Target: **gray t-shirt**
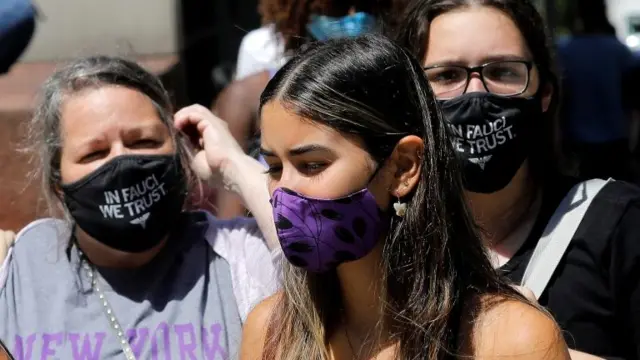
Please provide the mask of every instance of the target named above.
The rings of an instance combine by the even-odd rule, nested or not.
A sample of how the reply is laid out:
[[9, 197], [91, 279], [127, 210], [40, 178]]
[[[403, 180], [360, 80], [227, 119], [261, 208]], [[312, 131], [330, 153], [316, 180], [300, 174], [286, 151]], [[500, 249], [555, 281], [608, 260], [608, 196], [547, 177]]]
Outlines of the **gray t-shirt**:
[[[244, 261], [237, 256], [227, 259], [216, 252], [214, 244], [252, 243], [253, 250], [260, 239], [245, 229], [256, 224], [247, 221], [237, 222], [212, 221], [212, 217], [203, 213], [184, 213], [178, 228], [165, 249], [150, 263], [139, 269], [98, 269], [99, 275], [98, 281], [126, 335], [137, 359], [179, 360], [186, 359], [235, 359], [238, 355], [244, 311], [239, 309], [237, 282], [239, 277], [244, 282], [251, 277], [237, 275], [239, 266], [230, 264]], [[81, 267], [78, 248], [68, 245], [69, 233], [67, 224], [59, 220], [48, 219], [29, 226], [19, 234], [11, 255], [11, 260], [4, 268], [5, 283], [0, 292], [0, 336], [17, 360], [44, 359], [124, 359], [121, 346], [109, 323], [97, 294], [92, 290], [88, 276]], [[265, 246], [266, 256], [248, 260], [266, 273], [274, 271]], [[270, 290], [254, 299], [242, 300], [254, 304], [268, 294]]]

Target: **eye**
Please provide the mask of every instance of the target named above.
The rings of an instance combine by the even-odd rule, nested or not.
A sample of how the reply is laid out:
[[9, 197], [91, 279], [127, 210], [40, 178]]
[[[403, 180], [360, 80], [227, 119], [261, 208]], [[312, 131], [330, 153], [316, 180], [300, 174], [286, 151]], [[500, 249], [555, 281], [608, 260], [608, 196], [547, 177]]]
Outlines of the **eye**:
[[493, 68], [489, 74], [489, 78], [490, 77], [494, 79], [511, 78], [518, 76], [515, 72], [510, 69], [506, 67], [501, 67], [503, 68]]
[[454, 81], [459, 79], [460, 78], [459, 73], [458, 73], [454, 71], [447, 71], [439, 74], [439, 75], [436, 79], [436, 80], [441, 81]]
[[108, 157], [109, 151], [107, 150], [95, 150], [97, 151], [93, 151], [82, 157], [81, 156], [80, 162], [83, 163], [88, 163], [105, 158], [107, 155]]
[[307, 176], [312, 176], [317, 174], [321, 172], [327, 167], [327, 163], [319, 162], [308, 162], [300, 165], [299, 170], [299, 171]]
[[528, 68], [525, 63], [513, 62], [503, 62], [501, 63], [496, 63], [488, 65], [484, 70], [484, 76], [491, 81], [509, 83], [521, 83], [526, 82], [528, 72]]
[[466, 79], [466, 75], [462, 69], [447, 67], [440, 68], [435, 68], [427, 70], [427, 75], [430, 82], [437, 83], [447, 84], [448, 83], [453, 83], [462, 81]]
[[265, 173], [271, 175], [275, 175], [281, 172], [282, 170], [282, 165], [280, 164], [269, 164], [267, 170], [265, 170]]

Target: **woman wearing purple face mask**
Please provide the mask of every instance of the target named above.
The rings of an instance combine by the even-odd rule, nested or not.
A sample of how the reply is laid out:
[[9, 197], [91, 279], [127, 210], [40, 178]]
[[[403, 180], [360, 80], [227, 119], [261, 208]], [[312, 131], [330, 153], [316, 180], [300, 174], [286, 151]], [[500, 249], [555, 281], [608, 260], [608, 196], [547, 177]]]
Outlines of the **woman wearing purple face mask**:
[[240, 359], [422, 359], [469, 358], [568, 359], [568, 351], [557, 326], [550, 316], [529, 303], [498, 277], [490, 265], [466, 208], [461, 181], [445, 124], [441, 119], [421, 66], [407, 51], [383, 38], [369, 35], [356, 39], [332, 40], [307, 47], [279, 71], [264, 91], [260, 104], [262, 138], [261, 151], [269, 165], [269, 186], [278, 238], [288, 262], [283, 266], [284, 290], [253, 309], [245, 326]]

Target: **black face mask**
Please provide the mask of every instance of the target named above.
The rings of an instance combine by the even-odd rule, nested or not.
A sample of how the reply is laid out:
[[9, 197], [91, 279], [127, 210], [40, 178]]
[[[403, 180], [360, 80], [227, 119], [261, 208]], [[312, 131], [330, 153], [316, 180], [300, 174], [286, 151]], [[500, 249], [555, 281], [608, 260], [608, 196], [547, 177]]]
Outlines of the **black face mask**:
[[542, 116], [540, 98], [503, 97], [488, 93], [475, 92], [466, 94], [450, 100], [440, 101], [441, 108], [446, 121], [448, 121], [450, 133], [455, 151], [462, 162], [466, 189], [473, 192], [484, 193], [493, 193], [506, 187], [529, 155], [535, 126]]
[[95, 239], [110, 247], [121, 251], [135, 253], [151, 249], [162, 241], [169, 233], [175, 220], [182, 210], [186, 196], [186, 184], [184, 172], [176, 155], [128, 155], [116, 157], [79, 181], [62, 186], [66, 205], [78, 226]]

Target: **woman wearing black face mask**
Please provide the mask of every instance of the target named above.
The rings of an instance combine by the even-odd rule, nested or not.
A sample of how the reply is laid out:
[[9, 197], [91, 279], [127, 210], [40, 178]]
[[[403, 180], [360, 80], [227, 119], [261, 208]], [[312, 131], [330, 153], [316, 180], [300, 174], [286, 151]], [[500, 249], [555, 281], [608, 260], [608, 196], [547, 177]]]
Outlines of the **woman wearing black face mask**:
[[[67, 359], [95, 358], [106, 359], [143, 359], [158, 358], [225, 359], [236, 357], [243, 322], [252, 306], [275, 290], [277, 281], [270, 254], [255, 221], [246, 219], [220, 221], [206, 212], [187, 212], [186, 194], [197, 186], [183, 136], [176, 132], [169, 98], [158, 79], [133, 63], [116, 58], [97, 57], [78, 60], [53, 75], [43, 86], [41, 98], [30, 126], [31, 141], [46, 194], [57, 207], [63, 209], [64, 220], [42, 219], [29, 225], [19, 233], [7, 259], [0, 270], [0, 334], [11, 352], [21, 359], [37, 356]], [[221, 121], [213, 117], [205, 108], [194, 106], [182, 110], [175, 115], [175, 127], [198, 137], [204, 149], [196, 154], [192, 166], [201, 178], [209, 179], [218, 168], [226, 183], [246, 198], [257, 219], [268, 223], [267, 236], [274, 226], [270, 209], [251, 205], [269, 203], [263, 176], [246, 177], [242, 174], [262, 166], [243, 153]]]
[[613, 358], [636, 359], [640, 354], [640, 289], [638, 279], [640, 272], [640, 248], [637, 222], [640, 217], [640, 189], [622, 182], [591, 181], [584, 183], [561, 177], [555, 166], [557, 160], [554, 154], [554, 127], [559, 91], [542, 19], [529, 0], [415, 0], [398, 21], [401, 27], [394, 36], [422, 60], [428, 78], [449, 126], [453, 145], [463, 163], [468, 200], [475, 219], [483, 231], [483, 239], [495, 266], [514, 282], [530, 287], [539, 302], [550, 310], [566, 332], [567, 343], [573, 348], [572, 359], [589, 358], [591, 354]]

